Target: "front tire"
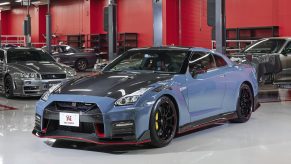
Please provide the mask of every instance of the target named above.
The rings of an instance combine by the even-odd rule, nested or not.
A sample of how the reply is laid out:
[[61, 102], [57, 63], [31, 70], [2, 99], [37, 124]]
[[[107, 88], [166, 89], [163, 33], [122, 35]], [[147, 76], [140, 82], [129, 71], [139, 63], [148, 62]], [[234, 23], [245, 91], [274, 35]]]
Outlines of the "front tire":
[[174, 103], [173, 103], [169, 97], [163, 96], [157, 100], [151, 113], [150, 122], [151, 145], [154, 147], [163, 147], [167, 145], [171, 142], [174, 137], [176, 133], [178, 121], [177, 114]]
[[237, 118], [232, 120], [231, 121], [231, 122], [238, 123], [242, 123], [247, 122], [250, 118], [254, 108], [254, 97], [251, 89], [249, 85], [245, 84], [242, 84], [240, 88], [240, 91], [237, 103], [236, 114], [237, 112]]
[[78, 59], [75, 64], [75, 67], [77, 71], [85, 71], [87, 69], [88, 65], [88, 61], [85, 59]]
[[13, 85], [13, 81], [11, 76], [9, 75], [5, 78], [4, 83], [4, 87], [5, 97], [9, 99], [13, 98], [14, 96], [13, 87], [14, 89]]

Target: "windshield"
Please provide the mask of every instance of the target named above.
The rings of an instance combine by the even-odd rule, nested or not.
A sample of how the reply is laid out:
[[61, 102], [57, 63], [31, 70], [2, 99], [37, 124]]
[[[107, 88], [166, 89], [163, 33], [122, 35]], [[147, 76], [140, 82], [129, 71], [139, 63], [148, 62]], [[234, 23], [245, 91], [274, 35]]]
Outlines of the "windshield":
[[80, 52], [78, 50], [72, 47], [68, 46], [59, 46], [61, 47], [57, 47], [56, 50], [58, 53], [75, 53]]
[[55, 61], [49, 54], [44, 52], [40, 50], [9, 50], [7, 54], [7, 62], [10, 63], [20, 62], [33, 61]]
[[157, 50], [148, 51], [150, 50], [144, 51], [138, 50], [136, 51], [129, 51], [125, 53], [110, 64], [106, 67], [105, 67], [103, 71], [146, 71], [168, 73], [180, 73], [181, 70], [184, 62], [187, 56], [187, 51], [169, 50], [163, 50], [155, 51]]
[[279, 52], [286, 41], [283, 39], [268, 39], [266, 40], [260, 40], [252, 45], [248, 48], [241, 52], [254, 53], [277, 53]]

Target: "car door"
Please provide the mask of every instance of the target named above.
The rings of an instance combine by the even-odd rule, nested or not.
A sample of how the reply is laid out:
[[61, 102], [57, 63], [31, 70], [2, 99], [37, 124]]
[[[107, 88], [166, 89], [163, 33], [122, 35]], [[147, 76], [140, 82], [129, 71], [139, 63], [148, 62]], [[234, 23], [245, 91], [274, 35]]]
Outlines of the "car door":
[[280, 58], [282, 65], [282, 69], [284, 70], [288, 69], [291, 70], [291, 41], [287, 43], [285, 47], [282, 51], [281, 56], [280, 54]]
[[189, 66], [187, 76], [187, 84], [189, 103], [188, 101], [191, 118], [191, 121], [195, 121], [212, 116], [222, 113], [222, 104], [225, 92], [226, 84], [224, 80], [224, 72], [220, 70], [220, 68], [216, 66], [215, 59], [212, 53], [204, 52], [193, 52], [193, 53], [189, 60]]

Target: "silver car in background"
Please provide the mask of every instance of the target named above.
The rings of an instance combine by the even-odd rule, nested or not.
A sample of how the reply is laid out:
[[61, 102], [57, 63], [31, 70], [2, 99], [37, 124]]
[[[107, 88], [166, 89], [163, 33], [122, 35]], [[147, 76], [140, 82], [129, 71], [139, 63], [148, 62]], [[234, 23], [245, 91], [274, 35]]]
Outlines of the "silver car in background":
[[54, 58], [47, 53], [40, 49], [30, 48], [10, 48], [6, 49], [0, 49], [0, 86], [3, 92], [7, 98], [12, 98], [15, 96], [29, 97], [34, 96], [41, 96], [45, 92], [51, 87], [58, 84], [73, 78], [76, 74], [75, 70], [70, 67], [56, 62]]
[[263, 84], [267, 82], [278, 86], [284, 88], [291, 88], [291, 38], [287, 37], [273, 37], [271, 38], [266, 38], [259, 40], [245, 49], [239, 53], [231, 55], [231, 60], [241, 63], [252, 64], [256, 69], [259, 82]]

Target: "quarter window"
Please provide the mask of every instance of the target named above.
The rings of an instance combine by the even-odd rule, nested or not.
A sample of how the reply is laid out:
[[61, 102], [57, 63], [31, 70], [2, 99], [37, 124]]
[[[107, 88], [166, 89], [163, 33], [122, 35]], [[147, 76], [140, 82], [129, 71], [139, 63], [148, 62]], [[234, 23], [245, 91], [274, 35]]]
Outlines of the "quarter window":
[[214, 55], [215, 62], [217, 67], [222, 67], [227, 65], [226, 61], [221, 57], [216, 55]]

